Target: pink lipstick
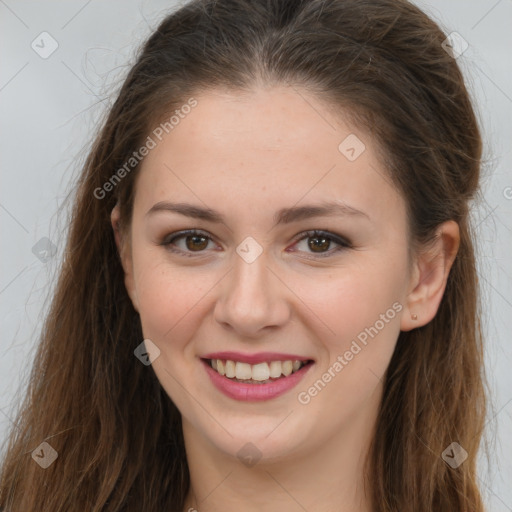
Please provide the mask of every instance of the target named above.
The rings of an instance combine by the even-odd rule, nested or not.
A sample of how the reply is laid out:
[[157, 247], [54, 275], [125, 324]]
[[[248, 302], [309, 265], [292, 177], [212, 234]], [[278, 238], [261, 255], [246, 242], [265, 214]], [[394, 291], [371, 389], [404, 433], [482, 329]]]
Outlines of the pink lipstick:
[[[278, 397], [295, 387], [302, 379], [314, 363], [312, 359], [294, 354], [272, 353], [244, 354], [233, 352], [218, 352], [205, 355], [201, 361], [211, 381], [217, 389], [230, 398], [241, 401], [263, 401]], [[235, 364], [237, 369], [236, 375], [234, 370]], [[244, 375], [240, 378], [240, 372]]]

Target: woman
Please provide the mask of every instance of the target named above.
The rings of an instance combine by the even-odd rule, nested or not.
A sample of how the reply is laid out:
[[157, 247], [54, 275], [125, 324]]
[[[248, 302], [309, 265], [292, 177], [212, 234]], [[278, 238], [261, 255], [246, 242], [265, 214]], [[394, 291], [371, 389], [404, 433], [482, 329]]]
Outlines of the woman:
[[0, 505], [6, 510], [183, 511], [245, 510], [288, 511], [483, 511], [476, 475], [476, 458], [482, 433], [485, 404], [477, 280], [468, 205], [479, 186], [481, 138], [472, 106], [453, 52], [446, 51], [446, 34], [418, 8], [403, 0], [250, 1], [246, 0], [197, 0], [168, 16], [146, 42], [92, 148], [78, 185], [64, 264], [36, 357], [29, 391], [2, 468]]

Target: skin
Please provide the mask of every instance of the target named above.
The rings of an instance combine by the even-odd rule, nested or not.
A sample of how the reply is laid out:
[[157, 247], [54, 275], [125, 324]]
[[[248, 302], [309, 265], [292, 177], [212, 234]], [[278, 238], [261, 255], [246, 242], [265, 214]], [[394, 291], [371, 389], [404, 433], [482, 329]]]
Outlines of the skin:
[[[126, 234], [118, 229], [119, 209], [112, 210], [112, 222], [125, 273], [125, 286], [141, 319], [144, 334], [161, 350], [152, 366], [162, 386], [181, 412], [192, 486], [183, 510], [216, 511], [371, 511], [362, 485], [364, 456], [371, 440], [382, 393], [382, 379], [391, 358], [399, 333], [427, 324], [436, 314], [459, 243], [458, 225], [452, 221], [439, 226], [437, 242], [429, 250], [416, 255], [409, 273], [407, 224], [404, 199], [385, 177], [372, 137], [330, 113], [326, 105], [305, 92], [283, 86], [259, 87], [243, 94], [216, 90], [194, 96], [199, 103], [145, 158], [137, 180], [132, 224]], [[240, 402], [227, 397], [213, 386], [198, 357], [211, 351], [230, 350], [251, 353], [266, 351], [294, 353], [314, 359], [315, 364], [297, 386], [280, 397], [261, 402]], [[403, 307], [307, 405], [298, 402], [298, 392], [307, 391], [350, 347], [353, 340], [397, 302]], [[273, 215], [282, 208], [331, 200], [343, 201], [368, 215], [316, 217], [274, 227]], [[223, 225], [166, 212], [145, 216], [158, 201], [186, 202], [219, 211], [226, 219]], [[211, 238], [197, 241], [183, 237], [173, 244], [194, 257], [174, 253], [160, 243], [182, 229], [199, 229]], [[367, 148], [355, 161], [349, 161], [337, 148], [349, 134], [356, 134]], [[354, 247], [334, 252], [339, 245], [298, 234], [317, 228], [347, 238]], [[250, 265], [236, 253], [237, 246], [250, 235], [264, 250]], [[246, 443], [253, 443], [261, 457], [255, 466], [246, 466], [236, 455]], [[317, 252], [308, 245], [308, 240], [321, 244]]]

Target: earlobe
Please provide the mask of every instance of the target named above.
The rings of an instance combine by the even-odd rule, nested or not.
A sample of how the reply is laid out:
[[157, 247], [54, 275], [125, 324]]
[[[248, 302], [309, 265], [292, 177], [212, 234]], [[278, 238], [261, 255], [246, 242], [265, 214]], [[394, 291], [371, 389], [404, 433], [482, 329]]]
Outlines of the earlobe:
[[442, 299], [446, 286], [450, 270], [457, 254], [460, 242], [459, 225], [454, 221], [450, 220], [440, 225], [437, 231], [436, 238], [432, 245], [427, 250], [417, 257], [412, 282], [412, 289], [407, 296], [406, 307], [401, 322], [401, 331], [408, 331], [427, 324], [435, 317]]
[[124, 239], [124, 234], [120, 227], [120, 213], [119, 206], [116, 204], [111, 213], [111, 223], [120, 260], [124, 273], [124, 279], [125, 287], [135, 310], [139, 312], [138, 302], [133, 271], [133, 266], [129, 241]]

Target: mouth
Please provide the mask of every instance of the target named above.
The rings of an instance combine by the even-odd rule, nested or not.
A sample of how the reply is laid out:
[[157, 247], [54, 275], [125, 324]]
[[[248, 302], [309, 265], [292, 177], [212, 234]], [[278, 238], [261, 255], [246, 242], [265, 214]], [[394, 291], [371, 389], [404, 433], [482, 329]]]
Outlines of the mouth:
[[289, 376], [296, 373], [306, 366], [311, 365], [314, 360], [276, 360], [254, 364], [226, 359], [207, 359], [203, 358], [202, 361], [215, 371], [219, 375], [238, 383], [261, 385], [268, 384]]
[[205, 357], [200, 358], [202, 365], [215, 388], [229, 398], [237, 401], [254, 402], [272, 400], [290, 391], [297, 386], [314, 365], [315, 361], [311, 359], [299, 359], [297, 355], [286, 354], [264, 353], [250, 355], [230, 352], [210, 354]]

